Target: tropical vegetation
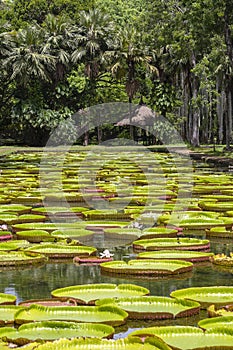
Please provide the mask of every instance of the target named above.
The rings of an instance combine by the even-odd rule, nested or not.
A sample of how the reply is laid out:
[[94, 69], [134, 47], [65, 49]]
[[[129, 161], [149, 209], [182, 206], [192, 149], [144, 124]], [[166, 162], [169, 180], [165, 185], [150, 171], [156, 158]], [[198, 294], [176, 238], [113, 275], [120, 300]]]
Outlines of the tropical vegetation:
[[[55, 1], [23, 0], [0, 0], [0, 59], [1, 65], [0, 108], [1, 142], [11, 139], [15, 142], [31, 145], [44, 145], [52, 131], [62, 122], [78, 111], [100, 104], [111, 102], [127, 102], [137, 105], [145, 105], [166, 118], [177, 128], [183, 139], [193, 146], [198, 146], [202, 143], [220, 143], [226, 145], [226, 149], [230, 149], [232, 136], [233, 43], [232, 39], [233, 5], [230, 0], [205, 1], [161, 0], [114, 1], [110, 0]], [[137, 128], [110, 125], [107, 121], [104, 125], [84, 132], [78, 141], [85, 144], [102, 141], [115, 136], [128, 136], [148, 142], [157, 143], [164, 127], [156, 123], [155, 138]], [[71, 124], [65, 123], [64, 128], [72, 128]]]

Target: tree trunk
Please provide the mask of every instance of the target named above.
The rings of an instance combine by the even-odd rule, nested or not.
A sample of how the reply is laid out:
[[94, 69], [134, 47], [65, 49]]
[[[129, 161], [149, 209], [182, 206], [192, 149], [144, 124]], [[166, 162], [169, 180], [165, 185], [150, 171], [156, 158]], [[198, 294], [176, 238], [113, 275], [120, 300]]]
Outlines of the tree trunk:
[[223, 141], [223, 115], [225, 107], [225, 92], [221, 89], [223, 89], [222, 84], [222, 78], [219, 74], [217, 77], [216, 84], [216, 89], [218, 94], [217, 97], [217, 104], [216, 109], [218, 124], [218, 140], [221, 145]]
[[[192, 120], [191, 121], [191, 135], [190, 139], [191, 145], [195, 147], [199, 147], [200, 145], [199, 137], [200, 121], [200, 113], [199, 109], [197, 105], [198, 90], [199, 86], [198, 79], [195, 75], [193, 75], [192, 80], [192, 97], [191, 116]], [[196, 63], [196, 60], [194, 52], [192, 54], [192, 67], [195, 67]]]
[[226, 101], [225, 126], [225, 130], [226, 150], [230, 150], [231, 137], [232, 131], [232, 89], [233, 85], [232, 72], [231, 74], [233, 67], [233, 49], [231, 29], [230, 28], [229, 11], [231, 7], [231, 2], [227, 1], [226, 0], [226, 5], [224, 13], [224, 34], [227, 54], [229, 61], [229, 65], [228, 69], [225, 74], [225, 85]]

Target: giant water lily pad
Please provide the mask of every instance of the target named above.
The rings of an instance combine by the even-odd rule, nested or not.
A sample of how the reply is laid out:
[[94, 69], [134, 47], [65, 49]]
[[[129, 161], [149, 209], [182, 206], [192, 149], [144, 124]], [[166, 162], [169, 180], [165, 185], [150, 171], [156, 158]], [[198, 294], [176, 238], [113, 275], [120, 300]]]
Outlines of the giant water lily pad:
[[102, 271], [108, 272], [116, 274], [140, 275], [156, 275], [160, 276], [165, 275], [170, 275], [184, 273], [192, 270], [193, 264], [189, 262], [176, 260], [172, 260], [168, 261], [164, 260], [150, 260], [152, 259], [146, 260], [131, 260], [127, 262], [123, 261], [116, 261], [108, 262], [100, 264], [101, 270]]
[[105, 210], [89, 210], [82, 213], [83, 216], [88, 219], [93, 220], [117, 220], [115, 219], [124, 220], [131, 219], [131, 218], [130, 214], [119, 211], [112, 209], [107, 210], [107, 209]]
[[15, 232], [26, 230], [44, 230], [50, 232], [52, 232], [59, 229], [71, 229], [69, 228], [75, 229], [73, 228], [79, 229], [80, 227], [84, 228], [86, 225], [86, 223], [84, 222], [78, 221], [76, 222], [62, 222], [56, 223], [58, 224], [48, 222], [28, 223], [17, 224], [13, 225], [13, 228]]
[[179, 260], [183, 260], [192, 262], [192, 263], [205, 261], [209, 261], [210, 259], [213, 255], [213, 253], [209, 253], [196, 251], [192, 251], [172, 250], [160, 250], [158, 251], [152, 251], [139, 253], [137, 257], [139, 259], [154, 259]]
[[212, 304], [216, 305], [217, 306], [225, 305], [233, 303], [233, 287], [229, 286], [212, 286], [208, 287], [196, 287], [177, 290], [173, 291], [170, 295], [173, 297], [178, 298], [192, 300], [199, 302], [203, 308], [205, 308]]
[[93, 231], [87, 230], [83, 228], [78, 229], [74, 229], [70, 228], [72, 229], [66, 229], [53, 231], [52, 236], [53, 237], [55, 237], [63, 239], [68, 238], [76, 240], [82, 240], [82, 241], [86, 239], [87, 240], [92, 238], [93, 236]]
[[206, 231], [206, 236], [208, 237], [212, 237], [227, 238], [231, 238], [233, 237], [233, 233], [232, 229], [228, 229], [225, 227], [214, 227]]
[[38, 350], [66, 349], [67, 350], [85, 350], [89, 349], [102, 350], [171, 350], [171, 348], [160, 339], [156, 338], [152, 338], [142, 341], [138, 338], [134, 337], [127, 337], [129, 338], [114, 340], [101, 339], [95, 338], [97, 339], [71, 339], [73, 340], [62, 339], [55, 341], [51, 343], [46, 343], [35, 347], [34, 345], [33, 349]]
[[33, 341], [50, 340], [54, 340], [62, 338], [68, 338], [68, 339], [81, 337], [90, 338], [104, 338], [111, 337], [114, 332], [114, 328], [108, 325], [100, 324], [83, 323], [54, 321], [46, 321], [44, 322], [37, 322], [25, 324], [21, 325], [18, 329], [8, 327], [4, 327], [0, 328], [0, 338], [4, 338], [11, 342], [16, 343], [20, 345]]
[[217, 254], [212, 256], [211, 259], [210, 259], [213, 264], [222, 266], [226, 268], [232, 268], [233, 266], [233, 253], [230, 253], [230, 256], [226, 256], [226, 255], [222, 253], [223, 254]]
[[162, 339], [166, 343], [174, 349], [179, 350], [197, 350], [212, 349], [217, 350], [228, 349], [232, 349], [233, 339], [233, 330], [228, 330], [223, 328], [217, 329], [211, 329], [204, 331], [200, 328], [188, 326], [162, 326], [160, 327], [155, 327], [145, 328], [131, 333], [132, 336], [137, 336], [141, 337], [148, 336], [156, 336]]
[[16, 235], [18, 239], [21, 239], [26, 240], [32, 243], [38, 243], [47, 240], [51, 239], [51, 236], [47, 231], [43, 230], [27, 230], [23, 231], [20, 231], [16, 232]]
[[203, 240], [195, 238], [163, 238], [165, 239], [159, 238], [155, 238], [151, 239], [145, 239], [134, 241], [133, 244], [134, 249], [139, 250], [165, 250], [170, 249], [175, 250], [173, 249], [180, 250], [197, 250], [204, 251], [209, 250], [210, 246], [210, 244], [209, 240]]
[[232, 316], [233, 318], [233, 307], [232, 303], [221, 308], [217, 308], [215, 305], [211, 305], [207, 308], [208, 314], [209, 317], [213, 317], [222, 316], [227, 317]]
[[90, 230], [97, 231], [103, 231], [108, 228], [118, 228], [125, 227], [129, 225], [129, 222], [123, 221], [110, 221], [100, 220], [98, 221], [88, 221], [84, 222], [85, 224], [85, 228]]
[[176, 237], [178, 231], [175, 229], [173, 229], [165, 227], [151, 227], [153, 228], [144, 229], [141, 235], [141, 239], [155, 238]]
[[9, 324], [13, 324], [14, 322], [15, 315], [18, 311], [22, 309], [20, 306], [12, 305], [0, 305], [0, 325]]
[[93, 255], [95, 254], [97, 249], [93, 247], [77, 245], [60, 244], [50, 243], [52, 244], [40, 243], [41, 244], [32, 246], [25, 250], [25, 251], [38, 253], [43, 254], [50, 258], [72, 258], [76, 256], [88, 256]]
[[19, 214], [25, 214], [30, 212], [31, 210], [31, 206], [28, 206], [16, 204], [7, 204], [5, 205], [0, 205], [0, 211], [1, 213], [6, 212], [11, 212]]
[[233, 330], [233, 316], [224, 316], [220, 317], [216, 317], [205, 319], [202, 320], [198, 322], [198, 326], [204, 329], [209, 329], [223, 327], [232, 328]]
[[44, 222], [46, 218], [46, 217], [42, 215], [32, 214], [21, 214], [23, 215], [19, 215], [15, 220], [14, 218], [14, 223], [29, 223]]
[[167, 297], [149, 296], [134, 296], [132, 297], [123, 298], [117, 299], [106, 299], [100, 300], [96, 302], [97, 305], [101, 305], [109, 303], [112, 303], [117, 306], [124, 310], [129, 314], [129, 318], [136, 319], [165, 319], [190, 316], [199, 313], [200, 308], [200, 304], [196, 302], [185, 300], [180, 300]]
[[104, 229], [104, 235], [105, 239], [117, 239], [132, 240], [141, 236], [141, 232], [139, 229], [135, 228], [106, 228], [108, 229]]
[[29, 265], [27, 266], [32, 265], [46, 262], [47, 258], [43, 255], [42, 254], [26, 252], [22, 251], [14, 251], [8, 252], [0, 251], [0, 266], [6, 266], [4, 267], [10, 266]]
[[70, 298], [74, 298], [80, 303], [92, 303], [96, 300], [106, 298], [117, 298], [126, 297], [126, 296], [130, 297], [149, 294], [149, 290], [143, 287], [131, 284], [122, 284], [118, 285], [112, 284], [89, 284], [85, 285], [81, 285], [73, 286], [57, 289], [51, 292], [52, 296], [58, 298], [62, 300], [66, 300]]
[[226, 202], [215, 202], [209, 201], [211, 202], [205, 201], [204, 203], [204, 200], [201, 204], [202, 208], [205, 210], [209, 210], [219, 212], [224, 212], [232, 210], [233, 206], [233, 202], [228, 201]]
[[168, 215], [166, 214], [161, 215], [158, 219], [158, 223], [168, 224], [180, 227], [184, 229], [191, 229], [195, 230], [200, 229], [206, 229], [217, 226], [232, 226], [233, 222], [233, 219], [229, 217], [219, 217], [219, 213], [213, 212], [192, 211], [188, 211], [185, 213]]
[[19, 250], [19, 249], [28, 247], [30, 245], [28, 241], [24, 240], [9, 240], [11, 241], [4, 242], [0, 242], [0, 251], [8, 251]]
[[123, 324], [128, 316], [126, 312], [112, 305], [100, 306], [57, 306], [47, 307], [42, 305], [38, 305], [34, 304], [28, 308], [24, 308], [18, 311], [15, 315], [15, 323], [20, 324], [29, 322], [54, 320], [59, 321], [67, 321], [95, 323], [103, 323], [116, 326]]
[[16, 302], [16, 296], [14, 295], [9, 294], [5, 293], [0, 293], [0, 305], [6, 305], [15, 304]]

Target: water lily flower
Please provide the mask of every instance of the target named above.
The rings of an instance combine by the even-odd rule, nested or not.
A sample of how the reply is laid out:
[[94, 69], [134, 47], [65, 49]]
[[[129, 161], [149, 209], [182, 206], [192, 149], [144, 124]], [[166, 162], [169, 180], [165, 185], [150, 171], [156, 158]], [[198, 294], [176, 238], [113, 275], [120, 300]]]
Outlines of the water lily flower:
[[100, 258], [110, 258], [114, 256], [114, 254], [110, 253], [111, 252], [107, 249], [106, 249], [101, 253], [100, 254]]

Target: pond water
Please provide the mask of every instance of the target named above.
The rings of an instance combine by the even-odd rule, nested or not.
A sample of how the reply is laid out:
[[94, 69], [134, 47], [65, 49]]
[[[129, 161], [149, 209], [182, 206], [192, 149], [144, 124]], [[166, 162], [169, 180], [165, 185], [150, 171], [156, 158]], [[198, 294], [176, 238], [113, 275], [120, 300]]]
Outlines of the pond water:
[[[233, 270], [224, 271], [219, 268], [215, 267], [209, 262], [196, 265], [192, 273], [184, 274], [174, 278], [151, 278], [119, 276], [113, 276], [101, 273], [98, 265], [94, 266], [84, 265], [76, 265], [70, 260], [68, 261], [52, 261], [40, 266], [36, 266], [28, 268], [0, 269], [0, 292], [10, 293], [17, 296], [17, 303], [29, 299], [50, 298], [52, 290], [66, 286], [90, 283], [133, 283], [148, 288], [152, 295], [156, 295], [169, 296], [172, 291], [177, 289], [190, 287], [220, 285], [232, 285]], [[128, 260], [135, 258], [136, 256], [129, 242], [118, 239], [116, 242], [112, 241], [103, 241], [101, 234], [96, 234], [88, 244], [96, 246], [100, 252], [107, 247], [114, 253], [114, 259], [119, 260], [123, 259]], [[233, 242], [228, 239], [210, 239], [211, 243], [211, 251], [215, 253], [217, 252], [226, 253], [233, 251]], [[126, 336], [129, 328], [129, 330], [151, 325], [156, 325], [158, 321], [137, 322], [129, 321], [126, 326], [119, 327], [114, 338]], [[201, 316], [196, 316], [185, 319], [180, 319], [173, 321], [159, 321], [159, 325], [172, 324], [183, 324], [196, 325]], [[220, 172], [202, 165], [198, 164], [195, 167], [195, 173], [220, 174]], [[205, 231], [197, 231], [189, 233], [187, 230], [187, 235], [200, 238], [205, 238]], [[9, 164], [9, 159], [6, 160], [2, 159], [2, 167], [6, 169]], [[13, 168], [13, 162], [10, 167]]]

